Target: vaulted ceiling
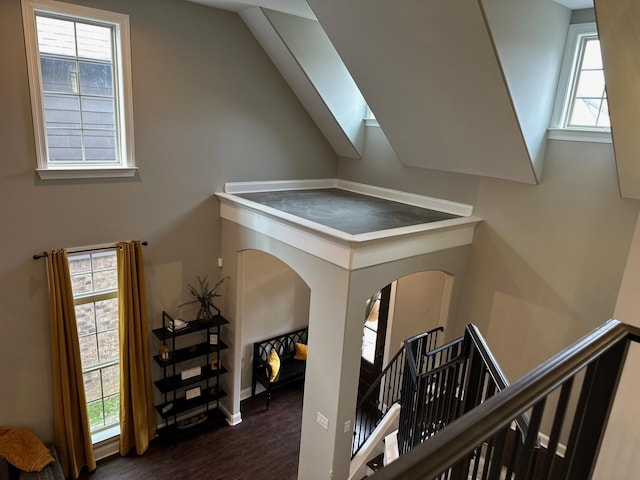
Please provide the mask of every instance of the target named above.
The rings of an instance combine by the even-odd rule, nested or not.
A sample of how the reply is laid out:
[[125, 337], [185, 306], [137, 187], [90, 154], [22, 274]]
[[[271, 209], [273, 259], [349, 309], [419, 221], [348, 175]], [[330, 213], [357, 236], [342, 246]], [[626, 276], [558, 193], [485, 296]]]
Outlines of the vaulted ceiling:
[[[407, 166], [494, 177], [534, 184], [541, 180], [547, 133], [571, 9], [593, 7], [593, 0], [447, 0], [404, 0], [400, 3], [389, 0], [245, 0], [189, 0], [240, 13], [339, 155], [356, 158], [362, 153], [362, 131], [354, 126], [364, 101], [370, 106], [400, 161]], [[633, 28], [614, 41], [617, 18], [621, 15], [636, 19], [640, 14], [633, 0], [600, 0], [595, 11], [608, 23], [600, 33], [606, 70], [625, 71], [620, 76], [606, 72], [615, 142], [620, 138], [616, 153], [622, 195], [640, 199], [640, 162], [635, 162], [635, 123], [627, 118], [640, 118], [640, 111], [620, 93], [640, 82], [640, 68], [620, 53], [620, 44], [636, 38]], [[346, 97], [335, 93], [340, 83], [350, 92], [361, 91], [360, 100], [339, 111]], [[305, 47], [308, 41], [322, 46], [323, 62], [314, 62]], [[327, 82], [326, 67], [339, 64], [347, 67], [331, 67], [342, 80]], [[623, 113], [615, 115], [616, 102]], [[322, 28], [314, 28], [316, 18]]]
[[[488, 27], [487, 19], [493, 13], [476, 0], [404, 0], [401, 8], [387, 0], [308, 0], [311, 7], [353, 76], [401, 162], [410, 166], [502, 178], [535, 184], [541, 173], [546, 131], [552, 106], [558, 70], [550, 76], [527, 63], [507, 64], [512, 57], [499, 57], [501, 42]], [[516, 77], [534, 76], [536, 92], [526, 91], [527, 96], [536, 95], [543, 114], [524, 108], [519, 111], [520, 92], [509, 88], [508, 68], [518, 69]], [[559, 65], [564, 38], [559, 36], [555, 62]], [[529, 41], [547, 41], [541, 34]]]
[[[198, 3], [232, 11], [239, 12], [245, 9], [257, 6], [295, 15], [301, 16], [306, 18], [315, 19], [315, 17], [305, 0], [188, 0], [197, 3]], [[571, 9], [575, 9], [594, 8], [593, 0], [553, 0], [557, 3]]]

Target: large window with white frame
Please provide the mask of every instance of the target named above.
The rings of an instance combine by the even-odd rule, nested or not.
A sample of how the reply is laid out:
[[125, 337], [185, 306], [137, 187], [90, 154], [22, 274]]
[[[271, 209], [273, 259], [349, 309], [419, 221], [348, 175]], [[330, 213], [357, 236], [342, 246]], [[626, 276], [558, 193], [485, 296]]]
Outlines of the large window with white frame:
[[82, 367], [90, 428], [94, 442], [119, 434], [119, 403], [120, 399], [119, 370], [118, 299], [117, 264], [116, 248], [86, 253], [69, 253], [68, 257], [75, 308]]
[[596, 23], [570, 25], [558, 87], [552, 121], [550, 137], [555, 138], [610, 141], [610, 121], [603, 65]]
[[133, 149], [133, 122], [128, 19], [126, 15], [48, 0], [22, 0], [23, 18], [36, 146], [38, 172], [42, 178], [54, 178], [130, 176], [135, 173]]

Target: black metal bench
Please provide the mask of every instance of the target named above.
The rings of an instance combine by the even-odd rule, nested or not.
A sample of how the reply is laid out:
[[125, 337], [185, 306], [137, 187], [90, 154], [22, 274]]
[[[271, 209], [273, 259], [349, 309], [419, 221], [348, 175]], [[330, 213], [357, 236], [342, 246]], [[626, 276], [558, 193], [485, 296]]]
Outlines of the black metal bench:
[[[272, 390], [287, 384], [304, 379], [305, 373], [306, 361], [293, 359], [296, 352], [295, 343], [307, 344], [308, 338], [308, 328], [304, 328], [253, 343], [253, 365], [252, 388], [252, 396], [255, 396], [258, 382], [267, 390], [266, 409], [269, 410], [271, 395]], [[268, 363], [269, 356], [274, 348], [278, 354], [281, 365], [277, 376], [271, 382], [271, 368]]]

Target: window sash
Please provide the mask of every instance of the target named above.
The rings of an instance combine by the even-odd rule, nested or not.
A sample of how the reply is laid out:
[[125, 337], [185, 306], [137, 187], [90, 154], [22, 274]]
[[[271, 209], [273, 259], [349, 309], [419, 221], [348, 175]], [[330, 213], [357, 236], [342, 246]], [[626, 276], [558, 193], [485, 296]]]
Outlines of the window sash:
[[[560, 132], [564, 130], [578, 133], [585, 132], [597, 132], [610, 133], [610, 126], [597, 125], [585, 125], [571, 124], [571, 116], [576, 104], [576, 97], [585, 48], [590, 40], [598, 39], [596, 23], [570, 24], [565, 49], [564, 56], [557, 89], [550, 130], [553, 134], [549, 138], [565, 138]], [[598, 99], [600, 101], [607, 99], [606, 89]], [[602, 112], [602, 102], [598, 111], [599, 116]], [[588, 96], [580, 96], [577, 101], [580, 101]]]
[[[54, 15], [44, 12], [36, 11], [36, 35], [40, 68], [40, 87], [42, 99], [47, 157], [48, 165], [57, 165], [61, 164], [85, 166], [89, 164], [99, 165], [122, 164], [121, 142], [119, 133], [122, 129], [119, 120], [120, 116], [119, 87], [117, 80], [117, 74], [118, 64], [115, 38], [118, 33], [116, 26], [62, 15]], [[74, 52], [67, 55], [44, 52], [40, 50], [40, 32], [38, 22], [38, 18], [62, 20], [73, 24], [73, 40]], [[81, 56], [79, 49], [78, 25], [88, 25], [109, 29], [111, 59], [108, 60]], [[47, 89], [44, 80], [42, 68], [42, 59], [63, 62], [73, 65], [71, 74], [75, 73], [74, 88], [69, 92]], [[105, 65], [110, 67], [111, 95], [100, 95], [83, 92], [81, 76], [82, 72], [82, 65]], [[77, 101], [78, 124], [74, 126], [58, 126], [47, 120], [48, 116], [52, 115], [57, 111], [64, 111], [59, 108], [46, 107], [46, 98], [66, 98]], [[61, 131], [69, 131], [71, 135], [77, 137], [80, 143], [79, 148], [75, 148], [81, 154], [79, 159], [58, 160], [53, 157], [51, 144], [56, 130]], [[89, 143], [92, 131], [114, 131], [114, 145], [109, 148], [108, 156], [113, 158], [101, 162], [88, 158]], [[113, 128], [99, 128], [89, 122], [88, 117], [91, 111], [88, 104], [92, 99], [103, 104], [106, 99], [113, 110]], [[75, 146], [56, 147], [73, 151]]]
[[[611, 128], [607, 126], [599, 126], [600, 117], [603, 112], [603, 102], [607, 101], [606, 89], [603, 84], [603, 89], [598, 91], [599, 95], [595, 96], [579, 95], [579, 88], [583, 73], [589, 71], [600, 72], [604, 69], [593, 69], [583, 68], [586, 50], [588, 43], [598, 39], [597, 34], [588, 35], [579, 35], [577, 46], [576, 59], [573, 68], [573, 77], [571, 81], [571, 88], [565, 112], [563, 116], [563, 128], [583, 128], [601, 130], [606, 130]], [[599, 102], [596, 116], [595, 125], [585, 125], [572, 123], [572, 118], [578, 102], [586, 100], [593, 100]]]
[[74, 305], [80, 305], [92, 303], [109, 299], [118, 298], [118, 292], [117, 288], [112, 290], [97, 291], [97, 293], [90, 293], [74, 295]]
[[[133, 115], [131, 71], [129, 21], [127, 15], [99, 10], [79, 5], [67, 4], [51, 0], [22, 0], [23, 18], [36, 146], [37, 170], [41, 178], [82, 178], [125, 177], [134, 176], [136, 171], [134, 155], [133, 130]], [[98, 148], [95, 152], [97, 159], [88, 161], [83, 151], [82, 161], [56, 161], [49, 156], [49, 148], [43, 96], [44, 92], [40, 62], [40, 58], [54, 58], [60, 56], [49, 53], [40, 54], [37, 35], [36, 16], [61, 19], [90, 25], [105, 26], [112, 29], [111, 49], [113, 60], [112, 76], [113, 80], [114, 116], [115, 136], [95, 139], [99, 147], [102, 142], [110, 142], [109, 138], [114, 138], [116, 159], [112, 161], [101, 161], [99, 157], [103, 152]], [[84, 56], [76, 56], [76, 60], [84, 61]], [[91, 63], [100, 64], [99, 60], [92, 59]]]
[[[110, 391], [105, 394], [105, 379], [103, 375], [103, 370], [120, 365], [119, 355], [115, 358], [110, 358], [102, 361], [98, 356], [96, 362], [88, 364], [82, 361], [82, 371], [83, 377], [87, 374], [96, 374], [99, 378], [91, 380], [100, 383], [92, 385], [97, 389], [99, 385], [99, 391], [94, 391], [95, 395], [86, 405], [92, 421], [98, 420], [89, 427], [93, 436], [119, 427], [119, 420], [113, 414], [113, 400], [109, 403], [111, 410], [107, 408], [105, 401], [109, 402], [112, 397], [121, 395], [118, 387], [117, 392]], [[77, 293], [73, 292], [74, 306], [80, 306], [118, 298], [118, 290], [117, 285], [101, 289], [95, 285], [95, 273], [114, 271], [113, 265], [96, 265], [95, 261], [96, 257], [104, 256], [104, 252], [115, 254], [115, 248], [107, 248], [103, 250], [103, 246], [85, 248], [88, 250], [97, 249], [92, 253], [83, 253], [82, 251], [70, 252], [68, 256], [69, 263], [80, 260], [84, 260], [88, 262], [87, 266], [80, 264], [75, 266], [72, 276], [91, 276], [91, 291]], [[78, 338], [95, 338], [96, 346], [100, 352], [98, 335], [102, 333], [99, 329], [97, 319], [95, 317], [96, 324], [93, 332], [81, 335], [78, 330]], [[100, 413], [98, 417], [93, 417], [90, 411], [96, 413], [96, 408]], [[114, 332], [112, 328], [108, 328], [103, 332]]]

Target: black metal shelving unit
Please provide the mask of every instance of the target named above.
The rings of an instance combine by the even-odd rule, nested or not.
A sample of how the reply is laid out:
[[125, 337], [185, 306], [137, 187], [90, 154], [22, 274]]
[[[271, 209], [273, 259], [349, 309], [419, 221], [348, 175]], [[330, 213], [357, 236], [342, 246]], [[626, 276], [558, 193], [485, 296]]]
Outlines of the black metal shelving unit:
[[[228, 372], [220, 363], [220, 352], [228, 347], [221, 339], [221, 327], [229, 323], [219, 312], [208, 321], [192, 320], [187, 322], [187, 327], [172, 333], [167, 327], [174, 319], [167, 312], [162, 311], [162, 327], [153, 330], [154, 335], [164, 344], [170, 347], [170, 358], [164, 361], [159, 354], [153, 357], [155, 361], [162, 369], [162, 376], [153, 383], [163, 396], [163, 401], [156, 405], [156, 410], [164, 422], [164, 427], [159, 430], [160, 437], [170, 441], [175, 441], [181, 438], [218, 425], [225, 419], [219, 409], [218, 400], [227, 395], [220, 386], [220, 376]], [[200, 368], [200, 374], [182, 380], [181, 372], [185, 363], [193, 359]], [[187, 400], [185, 394], [188, 389], [200, 387], [200, 395]], [[210, 334], [218, 336], [216, 345], [210, 343]], [[211, 368], [211, 362], [214, 358], [218, 362], [215, 370]], [[184, 336], [178, 348], [176, 340]], [[189, 411], [193, 411], [193, 415], [189, 416]]]

